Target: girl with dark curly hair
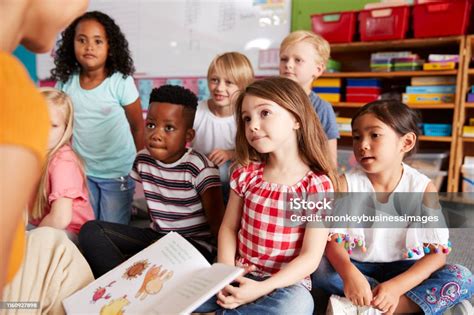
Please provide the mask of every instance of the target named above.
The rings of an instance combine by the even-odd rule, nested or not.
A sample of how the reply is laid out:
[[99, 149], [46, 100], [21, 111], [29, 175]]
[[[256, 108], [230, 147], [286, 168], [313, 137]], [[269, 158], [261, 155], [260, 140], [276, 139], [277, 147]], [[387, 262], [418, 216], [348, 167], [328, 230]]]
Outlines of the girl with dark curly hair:
[[144, 126], [139, 95], [132, 76], [134, 68], [126, 38], [112, 18], [102, 12], [94, 11], [86, 13], [74, 21], [63, 33], [55, 59], [55, 67], [52, 71], [52, 78], [58, 81], [56, 87], [65, 92], [73, 99], [75, 114], [73, 136], [73, 147], [84, 159], [91, 201], [96, 218], [105, 221], [129, 224], [131, 207], [135, 186], [129, 175], [137, 150], [144, 148]]

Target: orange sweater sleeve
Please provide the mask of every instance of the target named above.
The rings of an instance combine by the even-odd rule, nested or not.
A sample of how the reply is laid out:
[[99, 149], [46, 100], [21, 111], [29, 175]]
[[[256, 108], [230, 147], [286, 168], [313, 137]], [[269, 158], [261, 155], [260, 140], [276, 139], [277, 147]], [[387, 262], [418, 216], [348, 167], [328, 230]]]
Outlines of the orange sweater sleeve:
[[33, 151], [41, 162], [45, 159], [49, 127], [49, 119], [45, 101], [31, 80], [22, 64], [14, 57], [4, 52], [0, 52], [0, 140], [0, 144], [6, 144], [23, 146]]
[[[0, 145], [17, 145], [31, 150], [42, 164], [45, 161], [49, 127], [49, 120], [48, 113], [45, 101], [29, 77], [24, 67], [16, 58], [5, 52], [0, 52]], [[24, 221], [18, 223], [11, 251], [8, 257], [9, 261], [7, 275], [7, 284], [12, 279], [22, 262], [24, 254], [25, 242], [25, 236]]]

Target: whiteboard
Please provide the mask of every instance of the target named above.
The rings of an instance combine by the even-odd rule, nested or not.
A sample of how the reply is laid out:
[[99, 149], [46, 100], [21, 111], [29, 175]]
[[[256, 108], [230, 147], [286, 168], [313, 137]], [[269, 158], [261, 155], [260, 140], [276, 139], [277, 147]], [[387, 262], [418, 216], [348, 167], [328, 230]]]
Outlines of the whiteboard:
[[[268, 56], [264, 52], [268, 50], [274, 53], [285, 36], [290, 33], [291, 0], [114, 0], [90, 0], [89, 10], [99, 10], [111, 16], [121, 28], [129, 43], [136, 69], [135, 77], [173, 77], [206, 76], [209, 64], [216, 55], [230, 51], [237, 51], [246, 55], [251, 62], [257, 75], [276, 75], [275, 64], [268, 66]], [[38, 55], [37, 64], [38, 78], [43, 79], [49, 77], [53, 64], [51, 54]], [[267, 57], [265, 61], [260, 60], [261, 66], [259, 68], [259, 55]]]

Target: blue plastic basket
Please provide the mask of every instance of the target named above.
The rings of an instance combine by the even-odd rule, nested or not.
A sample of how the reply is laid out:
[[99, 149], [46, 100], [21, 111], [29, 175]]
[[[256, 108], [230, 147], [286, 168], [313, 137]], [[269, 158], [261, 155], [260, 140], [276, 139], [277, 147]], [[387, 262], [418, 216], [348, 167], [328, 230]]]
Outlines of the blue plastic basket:
[[449, 124], [438, 124], [434, 123], [430, 124], [428, 123], [424, 123], [423, 126], [423, 131], [424, 135], [429, 136], [450, 136], [452, 132], [452, 126]]

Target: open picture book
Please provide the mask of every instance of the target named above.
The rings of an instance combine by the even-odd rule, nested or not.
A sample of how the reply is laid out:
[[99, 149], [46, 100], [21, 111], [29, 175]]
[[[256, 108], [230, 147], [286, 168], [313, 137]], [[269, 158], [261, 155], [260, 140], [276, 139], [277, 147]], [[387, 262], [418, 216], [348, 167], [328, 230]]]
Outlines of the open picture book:
[[216, 263], [211, 266], [198, 250], [193, 247], [190, 243], [177, 233], [171, 232], [112, 270], [102, 276], [81, 290], [64, 300], [63, 304], [67, 314], [99, 314], [103, 315], [114, 314], [189, 314], [237, 277], [243, 274], [244, 270], [237, 267]]

